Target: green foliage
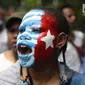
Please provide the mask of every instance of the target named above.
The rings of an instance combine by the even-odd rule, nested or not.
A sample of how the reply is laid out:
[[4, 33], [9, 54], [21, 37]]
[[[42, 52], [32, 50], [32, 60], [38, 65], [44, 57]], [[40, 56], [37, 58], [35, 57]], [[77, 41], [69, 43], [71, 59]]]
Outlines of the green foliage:
[[24, 0], [24, 7], [28, 10], [32, 8], [37, 7], [39, 4], [38, 5], [37, 0]]
[[0, 7], [2, 7], [6, 9], [9, 9], [11, 7], [17, 11], [27, 11], [31, 9], [32, 8], [34, 8], [40, 6], [40, 5], [48, 7], [53, 7], [64, 4], [70, 4], [74, 7], [76, 16], [78, 21], [79, 21], [79, 24], [76, 24], [81, 26], [79, 28], [85, 29], [85, 25], [84, 27], [85, 23], [84, 25], [85, 20], [85, 16], [83, 16], [82, 9], [82, 4], [85, 4], [85, 0], [0, 0]]
[[20, 6], [20, 0], [0, 0], [0, 7], [2, 7], [6, 9], [9, 9], [11, 7], [15, 9]]

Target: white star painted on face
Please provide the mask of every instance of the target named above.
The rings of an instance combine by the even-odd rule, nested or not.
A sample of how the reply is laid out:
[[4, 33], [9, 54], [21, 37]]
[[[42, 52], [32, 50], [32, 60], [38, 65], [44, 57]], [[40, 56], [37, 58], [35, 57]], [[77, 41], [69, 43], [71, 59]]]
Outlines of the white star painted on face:
[[53, 36], [55, 35], [51, 35], [50, 30], [48, 30], [47, 34], [48, 35], [44, 37], [40, 40], [43, 41], [46, 43], [46, 50], [50, 45], [53, 49], [53, 41], [55, 37]]

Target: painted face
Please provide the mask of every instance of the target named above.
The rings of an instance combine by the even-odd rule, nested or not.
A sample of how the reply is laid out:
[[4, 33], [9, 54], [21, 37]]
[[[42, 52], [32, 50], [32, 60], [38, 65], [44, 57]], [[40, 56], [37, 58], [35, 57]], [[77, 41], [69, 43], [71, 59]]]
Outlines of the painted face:
[[52, 57], [54, 52], [55, 41], [55, 37], [57, 33], [54, 32], [58, 32], [58, 24], [55, 18], [52, 14], [45, 12], [42, 10], [35, 9], [30, 11], [23, 17], [23, 18], [22, 22], [19, 28], [19, 32], [17, 40], [18, 55], [22, 66], [25, 67], [30, 67], [34, 65], [41, 65], [46, 62], [49, 58], [50, 57]]

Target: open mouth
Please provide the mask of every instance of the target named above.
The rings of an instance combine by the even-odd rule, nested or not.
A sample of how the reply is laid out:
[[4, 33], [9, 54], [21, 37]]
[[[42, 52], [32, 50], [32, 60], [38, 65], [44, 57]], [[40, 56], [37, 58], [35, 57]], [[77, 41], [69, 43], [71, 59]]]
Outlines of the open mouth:
[[20, 45], [19, 47], [18, 45], [18, 50], [21, 54], [25, 54], [33, 52], [31, 51], [33, 50], [29, 47], [25, 45]]

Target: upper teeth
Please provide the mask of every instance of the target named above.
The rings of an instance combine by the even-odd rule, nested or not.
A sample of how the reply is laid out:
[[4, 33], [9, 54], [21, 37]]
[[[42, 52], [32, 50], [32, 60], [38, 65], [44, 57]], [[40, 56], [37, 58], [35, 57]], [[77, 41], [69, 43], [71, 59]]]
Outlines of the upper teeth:
[[21, 45], [20, 47], [27, 47], [25, 45]]

